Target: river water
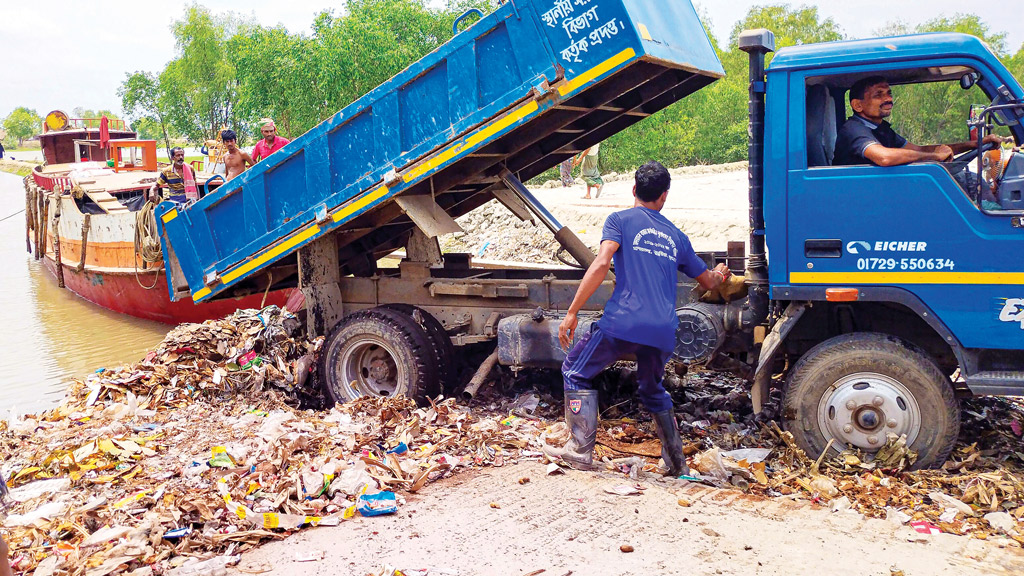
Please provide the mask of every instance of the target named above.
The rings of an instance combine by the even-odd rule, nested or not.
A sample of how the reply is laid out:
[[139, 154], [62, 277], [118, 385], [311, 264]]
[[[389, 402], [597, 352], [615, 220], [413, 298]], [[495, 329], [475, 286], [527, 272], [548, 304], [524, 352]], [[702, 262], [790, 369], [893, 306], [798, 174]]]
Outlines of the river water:
[[0, 419], [7, 417], [12, 409], [19, 414], [32, 413], [49, 408], [59, 403], [71, 378], [84, 376], [102, 367], [109, 367], [139, 360], [165, 336], [171, 326], [113, 313], [88, 302], [69, 291], [58, 288], [52, 275], [26, 251], [24, 213], [16, 213], [24, 207], [24, 192], [21, 177], [0, 172], [0, 219], [15, 214], [0, 223], [0, 365]]

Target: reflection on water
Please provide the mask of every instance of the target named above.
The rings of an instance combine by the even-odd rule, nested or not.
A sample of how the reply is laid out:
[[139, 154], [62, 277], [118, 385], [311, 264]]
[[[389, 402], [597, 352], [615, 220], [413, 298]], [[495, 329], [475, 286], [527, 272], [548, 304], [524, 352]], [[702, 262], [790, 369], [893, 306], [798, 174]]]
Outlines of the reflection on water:
[[[30, 413], [51, 407], [59, 402], [70, 378], [83, 376], [100, 368], [136, 361], [163, 338], [170, 326], [114, 313], [89, 303], [67, 290], [59, 289], [53, 276], [26, 251], [24, 213], [0, 222], [0, 315], [0, 418], [5, 418], [12, 407], [19, 413]], [[0, 220], [24, 207], [24, 192], [20, 177], [0, 172]]]

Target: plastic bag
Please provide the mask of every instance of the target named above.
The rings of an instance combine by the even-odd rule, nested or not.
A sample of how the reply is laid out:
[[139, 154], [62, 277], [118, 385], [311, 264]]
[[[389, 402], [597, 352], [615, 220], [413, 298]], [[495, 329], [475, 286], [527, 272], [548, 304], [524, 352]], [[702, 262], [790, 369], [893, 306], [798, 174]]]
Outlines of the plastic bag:
[[394, 513], [398, 511], [396, 496], [393, 492], [387, 491], [374, 494], [364, 494], [359, 496], [356, 503], [357, 509], [361, 515], [367, 517], [383, 515]]

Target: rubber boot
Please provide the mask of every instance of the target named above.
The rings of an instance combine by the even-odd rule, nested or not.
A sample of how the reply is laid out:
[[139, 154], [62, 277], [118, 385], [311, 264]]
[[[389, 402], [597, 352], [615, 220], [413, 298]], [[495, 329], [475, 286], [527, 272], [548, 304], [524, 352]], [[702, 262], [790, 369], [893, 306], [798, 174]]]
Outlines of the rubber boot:
[[545, 445], [542, 450], [549, 457], [563, 460], [575, 469], [586, 470], [593, 469], [593, 452], [596, 442], [596, 431], [598, 416], [598, 392], [594, 390], [565, 391], [565, 419], [570, 431], [570, 440], [561, 448]]
[[690, 471], [682, 449], [682, 441], [678, 430], [678, 426], [673, 409], [653, 414], [657, 434], [662, 444], [662, 457], [668, 470], [665, 475], [675, 477], [682, 475], [689, 475]]

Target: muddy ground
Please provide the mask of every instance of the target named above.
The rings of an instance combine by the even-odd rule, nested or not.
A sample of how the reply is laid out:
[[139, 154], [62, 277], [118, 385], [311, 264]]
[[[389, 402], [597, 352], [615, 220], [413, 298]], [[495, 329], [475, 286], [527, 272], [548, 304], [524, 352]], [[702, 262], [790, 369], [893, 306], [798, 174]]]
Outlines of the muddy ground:
[[[451, 575], [523, 576], [527, 574], [611, 576], [640, 574], [693, 576], [722, 574], [867, 576], [903, 573], [909, 575], [1024, 574], [1024, 557], [1019, 548], [1004, 548], [981, 540], [944, 534], [927, 536], [886, 520], [870, 519], [848, 512], [833, 512], [804, 500], [751, 498], [738, 491], [717, 489], [679, 481], [642, 482], [642, 495], [618, 496], [604, 490], [629, 483], [619, 474], [571, 471], [564, 475], [547, 476], [543, 465], [534, 461], [451, 477], [409, 500], [396, 516], [358, 519], [339, 526], [306, 531], [243, 555], [235, 574], [300, 575], [379, 574], [389, 566], [408, 574]], [[625, 545], [634, 547], [630, 554], [619, 549]], [[692, 505], [680, 506], [681, 498]]]
[[[307, 530], [244, 554], [234, 574], [356, 574], [504, 575], [733, 574], [939, 575], [1024, 573], [1024, 551], [1010, 539], [986, 540], [949, 534], [924, 535], [897, 521], [870, 518], [849, 510], [832, 512], [826, 503], [816, 503], [799, 494], [769, 498], [642, 474], [638, 482], [609, 471], [577, 472], [548, 476], [540, 459], [527, 460], [448, 478], [409, 498], [394, 516], [356, 519], [336, 527]], [[724, 167], [701, 167], [676, 170], [665, 214], [686, 232], [697, 250], [724, 250], [727, 241], [747, 239], [746, 171], [743, 163]], [[520, 221], [494, 202], [459, 220], [466, 232], [441, 239], [444, 249], [469, 251], [479, 258], [551, 264], [556, 246], [546, 230]], [[581, 184], [566, 188], [554, 183], [533, 190], [562, 223], [573, 228], [589, 246], [597, 246], [604, 218], [612, 211], [632, 206], [631, 180], [626, 176], [610, 181], [599, 199], [583, 200]], [[617, 496], [605, 491], [625, 484], [641, 487], [641, 495]]]

